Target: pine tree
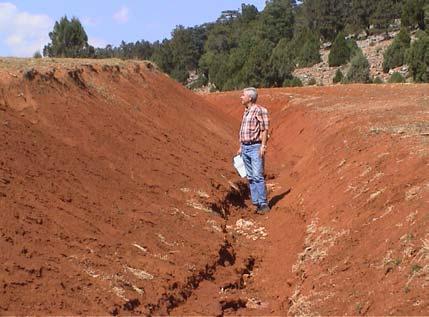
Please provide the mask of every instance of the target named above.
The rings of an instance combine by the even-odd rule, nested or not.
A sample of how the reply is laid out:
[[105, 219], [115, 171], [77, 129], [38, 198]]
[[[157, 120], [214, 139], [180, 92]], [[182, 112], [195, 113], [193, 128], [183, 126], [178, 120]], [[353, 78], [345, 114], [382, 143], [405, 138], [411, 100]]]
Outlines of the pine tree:
[[43, 55], [51, 57], [89, 57], [93, 54], [94, 48], [89, 45], [87, 35], [82, 25], [78, 19], [74, 17], [69, 21], [66, 15], [59, 20], [55, 24], [53, 30], [49, 35], [51, 42], [43, 48]]
[[333, 67], [334, 66], [339, 66], [347, 63], [350, 59], [351, 54], [351, 50], [349, 46], [348, 46], [343, 32], [340, 32], [335, 39], [334, 43], [333, 43], [329, 54], [328, 59], [329, 66]]
[[352, 0], [351, 7], [351, 11], [348, 15], [348, 21], [349, 27], [352, 33], [358, 33], [364, 30], [366, 34], [369, 35], [370, 24], [371, 26], [370, 20], [371, 14], [375, 9], [376, 2], [371, 0]]
[[294, 0], [267, 0], [265, 8], [261, 15], [261, 29], [263, 37], [271, 41], [272, 43], [277, 44], [281, 38], [291, 39], [293, 35], [294, 25], [294, 14], [293, 10], [295, 2]]
[[374, 12], [371, 17], [370, 21], [374, 26], [374, 33], [384, 33], [387, 35], [389, 30], [389, 26], [393, 23], [395, 19], [400, 17], [400, 10], [401, 0], [378, 0], [377, 5]]
[[352, 58], [351, 65], [347, 73], [345, 80], [346, 83], [369, 83], [370, 81], [370, 67], [367, 58], [360, 52], [357, 54]]
[[406, 0], [403, 5], [402, 8], [401, 20], [401, 24], [406, 27], [413, 27], [417, 25], [422, 31], [426, 28], [425, 15], [425, 5], [429, 5], [429, 1], [425, 0]]
[[403, 65], [405, 62], [405, 55], [406, 51], [410, 46], [410, 42], [411, 40], [406, 29], [402, 28], [391, 44], [387, 49], [384, 54], [383, 65], [383, 70], [386, 74], [391, 69]]
[[429, 35], [423, 32], [421, 32], [418, 37], [418, 38], [411, 46], [408, 52], [407, 57], [407, 62], [410, 68], [411, 73], [415, 82], [429, 82]]

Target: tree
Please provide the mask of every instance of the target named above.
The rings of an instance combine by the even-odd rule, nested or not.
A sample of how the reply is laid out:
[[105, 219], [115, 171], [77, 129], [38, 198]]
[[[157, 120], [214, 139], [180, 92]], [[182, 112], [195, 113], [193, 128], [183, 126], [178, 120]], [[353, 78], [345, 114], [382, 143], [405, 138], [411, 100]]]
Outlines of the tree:
[[305, 0], [303, 3], [303, 13], [306, 23], [306, 27], [310, 29], [311, 31], [320, 33], [322, 38], [329, 41], [333, 40], [338, 32], [345, 28], [347, 15], [350, 10], [350, 4], [348, 0]]
[[368, 37], [371, 23], [370, 22], [371, 14], [375, 9], [376, 2], [371, 0], [352, 0], [351, 9], [352, 14], [348, 14], [348, 23], [350, 31], [355, 34], [361, 31], [365, 31], [365, 32]]
[[290, 44], [287, 39], [283, 38], [279, 42], [273, 50], [270, 58], [271, 72], [272, 79], [274, 86], [282, 86], [283, 82], [288, 79], [292, 79], [292, 73], [294, 69], [294, 58], [293, 50]]
[[426, 28], [425, 15], [425, 5], [429, 4], [429, 1], [425, 0], [406, 0], [403, 5], [402, 8], [401, 20], [401, 24], [406, 27], [413, 27], [417, 25], [422, 31]]
[[340, 69], [338, 68], [333, 79], [333, 82], [334, 84], [339, 83], [342, 81], [344, 76]]
[[294, 46], [296, 50], [297, 54], [295, 61], [301, 67], [310, 67], [320, 62], [321, 62], [320, 49], [320, 41], [319, 36], [315, 33], [308, 30], [303, 30], [301, 34], [297, 36], [297, 37], [294, 41]]
[[378, 0], [377, 5], [374, 12], [371, 17], [370, 21], [374, 26], [374, 33], [384, 33], [387, 35], [389, 30], [389, 26], [393, 23], [395, 19], [400, 17], [400, 8], [401, 0]]
[[66, 15], [55, 23], [53, 30], [49, 35], [51, 42], [43, 48], [43, 55], [51, 57], [90, 57], [94, 55], [94, 48], [88, 44], [88, 37], [82, 25], [78, 19], [74, 17], [69, 21]]
[[418, 38], [411, 46], [408, 52], [407, 57], [407, 61], [412, 75], [415, 82], [429, 82], [429, 35], [423, 32], [419, 32]]
[[281, 38], [291, 39], [293, 35], [294, 25], [294, 14], [293, 9], [296, 2], [292, 0], [268, 0], [264, 9], [261, 15], [261, 28], [263, 37], [271, 41], [272, 43], [277, 44]]
[[329, 66], [339, 66], [347, 63], [350, 59], [351, 54], [351, 50], [349, 46], [348, 47], [347, 42], [345, 38], [344, 33], [340, 32], [335, 39], [334, 43], [333, 43], [329, 54], [328, 59]]
[[403, 65], [405, 62], [405, 58], [406, 50], [410, 47], [410, 43], [411, 39], [406, 29], [402, 28], [391, 44], [387, 49], [384, 54], [383, 66], [383, 70], [386, 74], [391, 69]]
[[347, 73], [345, 80], [346, 83], [369, 83], [370, 81], [370, 68], [369, 63], [366, 57], [360, 52], [359, 52], [352, 58], [351, 65]]
[[33, 58], [38, 59], [38, 58], [42, 58], [42, 55], [38, 49], [33, 55]]
[[258, 17], [259, 13], [257, 8], [253, 5], [248, 5], [243, 3], [241, 6], [241, 14], [240, 19], [242, 23], [248, 23], [255, 20]]
[[162, 43], [159, 43], [158, 41], [154, 43], [154, 51], [151, 60], [156, 63], [161, 70], [165, 72], [170, 74], [174, 68], [174, 65], [172, 56], [172, 52], [170, 42], [169, 40], [164, 39]]

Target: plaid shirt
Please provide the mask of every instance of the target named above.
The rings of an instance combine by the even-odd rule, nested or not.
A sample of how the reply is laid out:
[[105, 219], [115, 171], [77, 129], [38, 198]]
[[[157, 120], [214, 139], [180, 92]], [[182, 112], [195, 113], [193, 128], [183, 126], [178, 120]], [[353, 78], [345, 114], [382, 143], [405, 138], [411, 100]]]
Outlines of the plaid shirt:
[[240, 142], [253, 142], [261, 140], [261, 131], [268, 130], [269, 126], [269, 122], [268, 113], [267, 109], [261, 106], [255, 104], [247, 108], [244, 112], [240, 130]]

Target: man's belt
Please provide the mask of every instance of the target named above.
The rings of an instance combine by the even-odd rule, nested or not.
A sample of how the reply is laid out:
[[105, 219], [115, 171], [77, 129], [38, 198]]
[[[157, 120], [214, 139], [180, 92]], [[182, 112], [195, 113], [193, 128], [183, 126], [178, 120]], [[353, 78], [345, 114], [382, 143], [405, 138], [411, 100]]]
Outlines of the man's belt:
[[260, 144], [261, 142], [260, 140], [257, 140], [253, 141], [249, 141], [241, 142], [241, 144], [246, 145]]

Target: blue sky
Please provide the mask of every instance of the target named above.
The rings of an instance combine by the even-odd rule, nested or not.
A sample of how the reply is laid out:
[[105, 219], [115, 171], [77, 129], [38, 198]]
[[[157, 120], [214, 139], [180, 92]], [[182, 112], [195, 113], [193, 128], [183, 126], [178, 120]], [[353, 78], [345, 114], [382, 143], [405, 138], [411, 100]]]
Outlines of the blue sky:
[[27, 57], [32, 56], [35, 51], [40, 50], [49, 42], [48, 34], [52, 29], [55, 22], [61, 17], [66, 15], [70, 18], [74, 16], [80, 19], [88, 35], [90, 44], [100, 48], [108, 44], [117, 45], [123, 40], [127, 42], [133, 42], [144, 39], [152, 42], [170, 37], [170, 33], [176, 25], [193, 26], [208, 22], [215, 21], [223, 10], [240, 9], [241, 3], [254, 4], [261, 12], [265, 5], [265, 0], [139, 0], [108, 1], [92, 0], [50, 0], [4, 1], [0, 0], [0, 56], [10, 56]]

